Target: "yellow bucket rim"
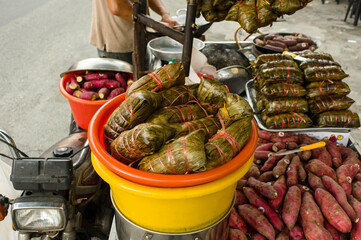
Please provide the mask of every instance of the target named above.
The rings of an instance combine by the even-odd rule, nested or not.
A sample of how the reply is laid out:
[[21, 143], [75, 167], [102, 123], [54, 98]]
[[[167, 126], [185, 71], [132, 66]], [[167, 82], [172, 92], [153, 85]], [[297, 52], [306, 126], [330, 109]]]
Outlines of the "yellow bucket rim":
[[152, 187], [135, 183], [127, 180], [114, 173], [99, 161], [93, 153], [91, 153], [91, 159], [93, 166], [95, 170], [102, 179], [109, 184], [111, 188], [121, 188], [124, 190], [135, 194], [152, 196], [154, 198], [158, 198], [165, 199], [165, 195], [167, 199], [180, 199], [198, 197], [210, 194], [211, 193], [217, 192], [231, 185], [236, 183], [241, 177], [245, 175], [251, 166], [253, 161], [254, 155], [244, 164], [240, 168], [224, 177], [214, 181], [196, 186], [175, 188], [168, 188]]

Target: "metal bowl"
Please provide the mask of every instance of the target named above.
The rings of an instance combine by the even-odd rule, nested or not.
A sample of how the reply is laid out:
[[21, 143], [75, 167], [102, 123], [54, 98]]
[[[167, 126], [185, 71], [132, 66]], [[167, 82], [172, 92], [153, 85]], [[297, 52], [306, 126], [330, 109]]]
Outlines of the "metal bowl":
[[246, 67], [238, 65], [233, 65], [235, 66], [230, 66], [217, 70], [217, 78], [218, 80], [226, 85], [231, 93], [233, 93], [241, 95], [245, 90], [245, 86], [247, 82], [251, 77], [251, 73], [249, 69]]
[[60, 74], [60, 77], [62, 77], [66, 74], [72, 72], [90, 70], [108, 71], [112, 71], [123, 72], [132, 73], [133, 67], [132, 69], [132, 65], [124, 61], [119, 60], [110, 58], [88, 58], [79, 61], [73, 64], [67, 71]]
[[[167, 36], [156, 38], [148, 42], [148, 47], [151, 51], [153, 55], [157, 58], [161, 60], [168, 61], [175, 59], [178, 61], [181, 61], [182, 55], [183, 45], [175, 40]], [[194, 37], [193, 42], [193, 47], [194, 47], [198, 50], [200, 50], [204, 48], [205, 44], [204, 42]]]

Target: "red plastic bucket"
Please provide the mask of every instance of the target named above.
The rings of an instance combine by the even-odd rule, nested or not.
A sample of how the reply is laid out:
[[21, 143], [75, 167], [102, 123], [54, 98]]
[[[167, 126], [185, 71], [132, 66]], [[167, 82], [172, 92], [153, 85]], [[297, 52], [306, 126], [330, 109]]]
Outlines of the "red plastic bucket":
[[88, 127], [91, 120], [94, 115], [98, 110], [100, 107], [104, 105], [107, 101], [108, 100], [92, 100], [94, 101], [80, 99], [71, 95], [65, 90], [65, 86], [68, 81], [70, 81], [71, 77], [75, 75], [71, 73], [70, 73], [69, 74], [65, 74], [61, 79], [59, 83], [59, 87], [60, 91], [65, 98], [67, 98], [75, 121], [79, 127], [85, 130], [88, 130]]
[[88, 134], [89, 144], [93, 154], [98, 160], [110, 170], [119, 176], [127, 180], [140, 184], [153, 187], [169, 187], [173, 188], [178, 187], [188, 187], [208, 183], [219, 179], [235, 171], [244, 165], [249, 159], [253, 157], [257, 142], [258, 135], [257, 130], [257, 126], [254, 120], [252, 122], [252, 133], [247, 143], [239, 154], [230, 161], [216, 168], [202, 172], [183, 175], [169, 175], [150, 173], [133, 168], [120, 162], [111, 156], [106, 150], [104, 146], [103, 137], [104, 131], [103, 127], [111, 114], [121, 103], [125, 99], [125, 95], [121, 95], [106, 103], [96, 112], [89, 125]]

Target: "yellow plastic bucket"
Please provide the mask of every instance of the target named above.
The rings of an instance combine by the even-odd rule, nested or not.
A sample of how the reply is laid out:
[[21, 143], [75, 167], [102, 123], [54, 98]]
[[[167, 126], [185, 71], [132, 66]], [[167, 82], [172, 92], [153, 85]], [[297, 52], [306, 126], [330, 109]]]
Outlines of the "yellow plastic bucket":
[[92, 163], [95, 170], [101, 178], [109, 184], [111, 189], [116, 207], [126, 218], [141, 227], [159, 232], [170, 233], [182, 233], [196, 231], [203, 229], [219, 221], [227, 212], [231, 206], [234, 197], [237, 181], [244, 176], [249, 169], [253, 161], [253, 156], [241, 167], [227, 176], [205, 184], [190, 187], [178, 188], [168, 188], [152, 187], [138, 184], [127, 180], [114, 173], [106, 167], [92, 153]]

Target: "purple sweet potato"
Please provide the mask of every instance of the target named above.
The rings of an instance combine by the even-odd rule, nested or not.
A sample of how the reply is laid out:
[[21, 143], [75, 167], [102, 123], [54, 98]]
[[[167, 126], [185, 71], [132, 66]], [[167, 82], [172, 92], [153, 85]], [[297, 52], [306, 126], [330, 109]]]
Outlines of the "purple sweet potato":
[[355, 177], [359, 170], [360, 169], [358, 165], [356, 164], [343, 164], [336, 170], [337, 178], [338, 182], [345, 191], [348, 197], [351, 194], [352, 190], [352, 184], [351, 186], [354, 177]]
[[290, 157], [290, 155], [286, 155], [286, 156], [282, 158], [282, 159], [278, 161], [276, 165], [273, 169], [272, 171], [273, 175], [275, 178], [279, 178], [282, 175], [284, 175], [288, 167], [291, 162]]
[[307, 192], [311, 193], [313, 196], [314, 193], [310, 188], [304, 185], [298, 184], [297, 186], [300, 190], [303, 197], [303, 195], [306, 191]]
[[255, 152], [256, 153], [258, 151], [273, 151], [272, 148], [274, 144], [275, 143], [269, 142], [271, 143], [265, 143], [256, 147]]
[[259, 176], [258, 180], [262, 181], [263, 182], [269, 182], [273, 180], [274, 180], [273, 172], [271, 171], [267, 171], [263, 173]]
[[357, 158], [359, 157], [358, 153], [350, 148], [347, 147], [342, 145], [338, 145], [338, 147], [343, 159], [343, 161], [347, 161], [345, 160], [352, 158]]
[[263, 130], [259, 130], [258, 133], [259, 138], [265, 139], [274, 142], [280, 142], [287, 143], [291, 142], [300, 143], [300, 139], [299, 136], [293, 133], [275, 132], [271, 132]]
[[250, 178], [248, 177], [253, 177], [257, 179], [259, 178], [260, 174], [260, 172], [256, 164], [253, 162], [250, 168], [246, 174], [241, 178], [246, 179]]
[[350, 219], [346, 213], [342, 208], [334, 197], [326, 190], [319, 188], [315, 190], [315, 198], [323, 214], [330, 224], [339, 231], [345, 233], [350, 232], [352, 227], [352, 224]]
[[355, 210], [352, 207], [348, 202], [346, 194], [343, 188], [335, 181], [331, 178], [327, 176], [323, 176], [322, 178], [323, 184], [326, 188], [335, 198], [340, 205], [347, 214], [353, 223], [354, 222], [360, 221], [356, 214]]
[[327, 165], [327, 166], [332, 167], [332, 158], [330, 154], [327, 150], [326, 147], [322, 147], [320, 148], [319, 148], [311, 150], [313, 160], [314, 159], [318, 159]]
[[300, 160], [299, 164], [298, 173], [298, 180], [301, 182], [305, 182], [307, 179], [307, 174], [304, 168], [304, 166], [302, 162]]
[[[361, 239], [361, 221], [360, 221], [353, 225], [353, 227], [351, 231], [351, 240], [357, 240]], [[356, 199], [352, 196], [350, 196], [350, 203], [351, 205], [354, 209], [355, 210], [358, 217], [361, 218], [361, 202]]]
[[285, 196], [285, 197], [282, 210], [282, 218], [288, 229], [291, 230], [295, 225], [297, 221], [301, 204], [301, 198], [302, 198], [300, 189], [296, 186], [291, 186], [288, 190]]
[[308, 175], [308, 183], [310, 187], [314, 190], [318, 189], [316, 188], [321, 188], [326, 189], [324, 185], [323, 184], [321, 177], [319, 177], [310, 172]]
[[302, 226], [306, 224], [304, 223], [316, 225], [323, 226], [324, 222], [324, 218], [320, 209], [316, 203], [313, 197], [310, 192], [306, 192], [303, 194], [302, 201], [300, 210], [300, 214], [302, 222]]
[[274, 199], [269, 199], [269, 204], [273, 209], [277, 209], [276, 210], [280, 208], [283, 202], [284, 197], [287, 191], [287, 189], [286, 180], [284, 175], [280, 176], [273, 185], [274, 188], [277, 192], [277, 197]]
[[303, 228], [304, 232], [304, 234], [307, 240], [333, 240], [332, 237], [332, 236], [322, 225], [318, 225], [310, 223], [306, 223], [308, 224], [304, 224]]
[[269, 183], [262, 182], [258, 180], [253, 177], [250, 177], [248, 180], [248, 185], [250, 186], [256, 190], [262, 195], [270, 199], [275, 199], [277, 196], [277, 192], [272, 185], [268, 184]]
[[[260, 170], [262, 172], [264, 172], [272, 170], [277, 163], [282, 157], [283, 159], [283, 156], [276, 156], [272, 155], [274, 156], [270, 156], [264, 163]], [[287, 150], [282, 150], [278, 152], [283, 152]]]
[[327, 222], [329, 221], [325, 221], [325, 226], [324, 226], [326, 229], [331, 235], [333, 239], [334, 240], [340, 240], [340, 235], [338, 231], [329, 223]]
[[274, 152], [270, 151], [266, 151], [256, 150], [254, 156], [257, 159], [268, 159], [271, 155]]
[[248, 200], [244, 194], [242, 190], [240, 190], [236, 189], [236, 195], [234, 207], [235, 206], [237, 207], [239, 205], [248, 203]]
[[236, 208], [232, 208], [229, 219], [229, 226], [230, 228], [237, 229], [243, 232], [243, 233], [247, 233], [247, 228], [246, 224], [242, 218], [240, 216]]
[[334, 170], [321, 161], [317, 159], [312, 159], [307, 163], [305, 167], [306, 171], [310, 172], [316, 175], [317, 176], [321, 177], [324, 175], [330, 176], [330, 177], [336, 181], [337, 179], [335, 170]]
[[330, 155], [331, 155], [333, 167], [338, 168], [342, 163], [343, 162], [341, 153], [340, 153], [339, 149], [336, 144], [330, 141], [327, 141], [326, 144], [326, 148]]
[[293, 142], [288, 142], [290, 143], [286, 143], [286, 149], [289, 150], [293, 150], [298, 148], [299, 147], [297, 143]]
[[275, 231], [272, 225], [271, 224], [263, 214], [262, 212], [261, 212], [256, 208], [249, 204], [246, 204], [238, 206], [238, 211], [242, 218], [258, 232], [270, 240], [275, 240]]
[[272, 150], [275, 152], [277, 152], [286, 148], [286, 144], [282, 142], [275, 142], [277, 143], [273, 143]]
[[296, 224], [293, 228], [293, 229], [290, 230], [289, 235], [290, 239], [293, 240], [301, 240], [305, 239], [305, 237], [303, 233], [303, 231], [301, 227], [297, 225]]
[[243, 191], [249, 202], [263, 212], [267, 217], [275, 229], [281, 231], [284, 229], [284, 225], [281, 219], [277, 213], [273, 210], [267, 202], [267, 201], [257, 194], [258, 193], [251, 188], [244, 187], [246, 188], [243, 188]]
[[298, 155], [295, 155], [292, 159], [290, 164], [287, 169], [286, 174], [286, 179], [287, 185], [288, 187], [293, 186], [298, 184], [298, 174], [300, 162], [300, 159]]
[[276, 238], [276, 240], [289, 240], [289, 233], [288, 229], [285, 229], [285, 230], [279, 233], [278, 234]]
[[360, 181], [356, 181], [352, 183], [352, 196], [356, 198], [357, 200], [361, 201], [361, 183]]
[[252, 234], [251, 239], [252, 240], [266, 240], [266, 238], [262, 235], [258, 233], [254, 233], [256, 234]]
[[236, 188], [237, 190], [241, 190], [242, 192], [243, 188], [244, 187], [247, 185], [248, 181], [245, 179], [242, 179], [238, 180]]
[[242, 231], [238, 229], [236, 229], [230, 228], [229, 231], [229, 240], [247, 240], [247, 238], [246, 234]]

